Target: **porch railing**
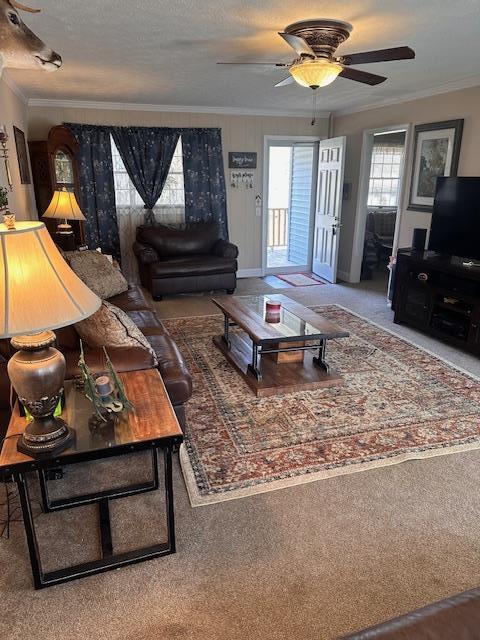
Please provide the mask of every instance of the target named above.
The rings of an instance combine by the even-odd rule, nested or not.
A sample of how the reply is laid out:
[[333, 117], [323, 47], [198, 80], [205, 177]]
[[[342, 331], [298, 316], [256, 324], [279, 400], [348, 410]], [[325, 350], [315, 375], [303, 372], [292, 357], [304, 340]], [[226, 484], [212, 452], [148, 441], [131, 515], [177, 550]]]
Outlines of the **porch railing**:
[[268, 248], [286, 248], [288, 244], [288, 208], [268, 208]]

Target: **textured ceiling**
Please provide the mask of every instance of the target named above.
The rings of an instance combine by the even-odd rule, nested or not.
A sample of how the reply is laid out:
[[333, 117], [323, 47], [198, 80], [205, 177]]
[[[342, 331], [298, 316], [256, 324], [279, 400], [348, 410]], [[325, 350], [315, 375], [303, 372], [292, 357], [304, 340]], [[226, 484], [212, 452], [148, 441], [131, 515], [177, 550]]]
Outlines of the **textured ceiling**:
[[217, 61], [242, 60], [291, 61], [293, 52], [276, 33], [295, 20], [319, 17], [337, 18], [353, 23], [353, 35], [339, 50], [342, 54], [392, 46], [409, 45], [416, 50], [416, 60], [365, 65], [357, 67], [388, 76], [388, 81], [376, 87], [369, 87], [340, 78], [331, 85], [317, 91], [317, 108], [325, 112], [359, 107], [438, 87], [447, 83], [466, 81], [480, 73], [480, 0], [345, 0], [341, 3], [275, 0], [100, 0], [36, 0], [43, 10], [39, 15], [22, 14], [27, 24], [51, 47], [63, 56], [64, 64], [60, 71], [49, 74], [35, 71], [9, 70], [9, 74], [27, 97], [229, 108], [297, 112], [300, 116], [311, 111], [311, 91], [295, 85], [275, 89], [272, 85], [286, 75], [285, 70], [263, 67], [227, 67], [215, 65]]

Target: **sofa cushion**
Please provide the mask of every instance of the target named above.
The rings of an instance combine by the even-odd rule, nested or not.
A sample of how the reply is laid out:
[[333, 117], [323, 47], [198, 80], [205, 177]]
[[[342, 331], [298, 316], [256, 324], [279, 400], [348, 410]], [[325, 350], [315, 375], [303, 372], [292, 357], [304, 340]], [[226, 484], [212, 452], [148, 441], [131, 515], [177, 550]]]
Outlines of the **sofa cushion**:
[[148, 335], [150, 332], [155, 333], [164, 333], [165, 331], [162, 324], [151, 310], [137, 310], [126, 312], [129, 317], [142, 332], [144, 335]]
[[79, 349], [79, 335], [76, 330], [74, 325], [70, 325], [56, 330], [55, 329], [55, 333], [57, 341], [57, 346], [61, 351], [66, 350], [70, 350]]
[[168, 334], [162, 335], [149, 335], [148, 339], [157, 357], [159, 370], [171, 401], [175, 405], [186, 402], [190, 398], [192, 391], [192, 379], [176, 344]]
[[152, 226], [140, 226], [137, 230], [137, 241], [144, 245], [149, 245], [153, 247], [160, 258], [164, 257], [179, 256], [192, 256], [200, 254], [209, 254], [220, 235], [217, 223], [191, 223], [189, 224], [176, 226], [160, 225]]
[[118, 347], [122, 348], [131, 347], [142, 347], [153, 354], [154, 353], [148, 341], [140, 330], [126, 313], [108, 302], [104, 301], [98, 311], [88, 318], [76, 324], [75, 327], [79, 335], [89, 347], [101, 347], [105, 346], [107, 350], [111, 347]]
[[128, 290], [128, 284], [125, 278], [119, 269], [114, 266], [106, 256], [96, 251], [75, 251], [66, 253], [67, 259], [72, 269], [83, 282], [102, 299], [106, 299], [124, 292]]
[[[143, 347], [108, 347], [108, 353], [109, 357], [117, 373], [148, 369], [156, 367], [156, 356], [149, 350], [147, 350]], [[95, 348], [85, 348], [84, 353], [86, 363], [92, 372], [96, 373], [105, 371], [105, 356], [102, 348], [97, 347]], [[72, 379], [80, 375], [80, 371], [78, 366], [79, 356], [79, 349], [74, 350], [65, 350], [62, 352], [65, 358], [66, 364], [66, 370], [65, 379]]]
[[107, 301], [126, 312], [140, 310], [150, 310], [151, 306], [148, 302], [146, 297], [141, 287], [131, 284], [127, 290], [119, 294], [109, 298]]
[[150, 266], [152, 278], [167, 278], [178, 276], [189, 276], [193, 274], [197, 276], [219, 274], [235, 272], [237, 268], [237, 263], [235, 259], [221, 257], [214, 255], [194, 255], [192, 256], [184, 256], [173, 258], [164, 259], [155, 264]]

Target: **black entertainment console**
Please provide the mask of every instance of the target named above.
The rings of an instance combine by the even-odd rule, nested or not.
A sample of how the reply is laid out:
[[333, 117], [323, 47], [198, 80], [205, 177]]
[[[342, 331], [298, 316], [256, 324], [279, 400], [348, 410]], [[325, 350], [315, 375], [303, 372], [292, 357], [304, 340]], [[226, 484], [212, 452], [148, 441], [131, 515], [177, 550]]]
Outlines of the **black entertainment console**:
[[393, 306], [395, 313], [394, 322], [408, 324], [431, 335], [480, 356], [480, 260], [474, 261], [456, 256], [443, 256], [431, 251], [399, 250], [397, 257]]

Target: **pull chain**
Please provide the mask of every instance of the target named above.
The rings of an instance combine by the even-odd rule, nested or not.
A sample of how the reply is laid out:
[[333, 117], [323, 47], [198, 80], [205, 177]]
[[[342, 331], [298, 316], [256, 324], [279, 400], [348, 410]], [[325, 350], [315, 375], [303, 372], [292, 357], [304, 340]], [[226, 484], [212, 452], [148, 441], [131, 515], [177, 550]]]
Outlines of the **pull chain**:
[[316, 90], [313, 90], [313, 103], [312, 108], [313, 106], [312, 112], [313, 110], [312, 115], [311, 126], [314, 126], [316, 123]]

